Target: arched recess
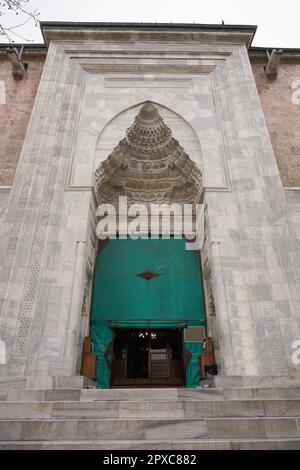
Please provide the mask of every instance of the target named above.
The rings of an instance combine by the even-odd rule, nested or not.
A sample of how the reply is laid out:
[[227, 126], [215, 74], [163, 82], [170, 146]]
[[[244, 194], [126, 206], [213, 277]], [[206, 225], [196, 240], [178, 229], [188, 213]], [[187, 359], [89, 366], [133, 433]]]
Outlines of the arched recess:
[[[197, 158], [200, 149], [194, 147], [199, 141], [186, 123], [178, 122], [179, 116], [172, 113], [173, 123], [172, 131], [162, 117], [157, 106], [148, 101], [140, 107], [133, 121], [131, 116], [131, 126], [126, 123], [129, 112], [118, 116], [118, 120], [124, 120], [118, 126], [109, 126], [114, 135], [119, 128], [127, 128], [116, 146], [109, 152], [109, 148], [105, 149], [105, 142], [111, 145], [111, 135], [105, 141], [105, 132], [100, 140], [99, 151], [104, 153], [106, 159], [99, 158], [95, 172], [95, 180], [94, 185], [97, 202], [109, 202], [117, 205], [118, 196], [127, 196], [130, 203], [190, 203], [195, 204], [199, 202], [203, 189], [202, 174], [197, 163], [192, 160], [180, 140], [174, 137], [174, 127], [181, 135], [184, 142]], [[131, 113], [138, 110], [130, 109]]]
[[[94, 169], [95, 173], [94, 186], [97, 203], [107, 202], [117, 204], [118, 195], [126, 195], [131, 203], [165, 203], [198, 204], [203, 190], [202, 174], [199, 167], [201, 163], [201, 150], [198, 138], [190, 125], [181, 117], [169, 109], [157, 104], [147, 102], [130, 108], [119, 114], [106, 125], [97, 142]], [[99, 358], [107, 373], [106, 352], [111, 340], [110, 334], [104, 341], [101, 335], [110, 328], [107, 323], [106, 331], [102, 324], [97, 337], [101, 339], [99, 349]], [[195, 364], [199, 363], [198, 358], [196, 350]], [[201, 325], [202, 320], [195, 324]], [[105, 342], [107, 349], [103, 350]], [[196, 378], [193, 383], [198, 383]], [[188, 322], [185, 327], [189, 326]]]
[[[146, 102], [146, 101], [132, 105], [116, 114], [111, 118], [100, 132], [96, 143], [95, 154], [93, 169], [94, 174], [100, 163], [107, 159], [113, 150], [125, 136], [125, 131], [131, 126], [139, 112]], [[165, 124], [171, 129], [173, 136], [183, 148], [191, 160], [196, 164], [201, 172], [203, 168], [203, 160], [200, 141], [197, 134], [186, 117], [165, 104], [163, 104], [154, 101], [152, 102], [157, 109]]]
[[[147, 102], [143, 101], [132, 105], [113, 115], [105, 113], [108, 122], [99, 133], [96, 145], [93, 166], [93, 174], [92, 178], [95, 185], [95, 173], [100, 164], [104, 162], [118, 144], [126, 135], [126, 131], [133, 123], [135, 118], [143, 106]], [[202, 167], [202, 155], [200, 143], [197, 135], [193, 128], [188, 122], [186, 118], [166, 105], [161, 103], [153, 102], [166, 125], [172, 130], [173, 137], [177, 140], [191, 161], [196, 165], [193, 167], [201, 171]], [[95, 248], [97, 245], [97, 239], [95, 234], [96, 216], [96, 211], [97, 205], [93, 196], [90, 204], [89, 227], [87, 237], [87, 263], [85, 287], [85, 293], [83, 303], [84, 320], [81, 330], [84, 337], [88, 332], [88, 313], [90, 310], [92, 283], [92, 279], [95, 262]], [[166, 102], [168, 101], [166, 96]]]

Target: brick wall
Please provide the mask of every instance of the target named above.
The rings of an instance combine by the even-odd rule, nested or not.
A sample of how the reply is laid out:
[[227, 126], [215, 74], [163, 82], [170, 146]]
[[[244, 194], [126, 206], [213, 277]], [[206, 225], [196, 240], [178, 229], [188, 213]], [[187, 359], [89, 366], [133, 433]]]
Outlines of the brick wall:
[[274, 151], [284, 187], [300, 187], [300, 105], [292, 104], [292, 94], [295, 90], [292, 87], [292, 83], [296, 80], [300, 80], [300, 63], [281, 63], [279, 67], [279, 71], [277, 79], [273, 82], [267, 80], [263, 68], [265, 62], [252, 62], [252, 66], [258, 90], [270, 133]]
[[26, 77], [22, 80], [14, 80], [12, 76], [12, 68], [10, 62], [7, 60], [5, 52], [0, 51], [0, 186], [8, 186], [12, 185], [13, 180], [31, 113], [38, 86], [43, 68], [45, 57], [45, 53], [38, 53], [24, 54], [23, 61], [28, 63], [28, 72]]

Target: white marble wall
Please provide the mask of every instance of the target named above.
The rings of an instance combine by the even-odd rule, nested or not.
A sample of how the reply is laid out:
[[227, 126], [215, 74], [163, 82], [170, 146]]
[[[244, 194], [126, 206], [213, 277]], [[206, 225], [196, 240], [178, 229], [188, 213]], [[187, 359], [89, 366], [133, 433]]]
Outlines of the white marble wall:
[[10, 188], [4, 188], [0, 186], [0, 237], [1, 235], [2, 221], [5, 220], [6, 213], [7, 211], [8, 203], [10, 192]]
[[244, 43], [238, 44], [236, 37], [223, 43], [214, 37], [209, 44], [179, 35], [168, 44], [167, 32], [164, 40], [152, 38], [139, 42], [138, 32], [132, 40], [120, 41], [91, 40], [51, 42], [49, 52], [3, 224], [0, 251], [1, 276], [0, 281], [0, 336], [7, 342], [8, 364], [0, 367], [1, 375], [69, 375], [75, 373], [82, 335], [88, 321], [81, 317], [85, 280], [91, 274], [95, 250], [94, 219], [95, 204], [92, 190], [93, 174], [97, 165], [119, 141], [142, 103], [149, 100], [157, 104], [162, 115], [188, 153], [199, 165], [203, 173], [207, 208], [207, 244], [201, 260], [210, 265], [216, 316], [210, 320], [217, 332], [218, 359], [223, 375], [282, 375], [295, 372], [296, 368], [291, 362], [291, 341], [300, 337], [298, 240], [287, 214], [287, 205]]

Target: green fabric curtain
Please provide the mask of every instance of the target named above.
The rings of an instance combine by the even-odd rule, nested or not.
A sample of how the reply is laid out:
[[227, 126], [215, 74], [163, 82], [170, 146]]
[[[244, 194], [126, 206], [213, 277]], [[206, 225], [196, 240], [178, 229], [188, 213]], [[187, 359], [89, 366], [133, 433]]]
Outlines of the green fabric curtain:
[[[103, 388], [109, 387], [110, 381], [109, 356], [108, 349], [112, 339], [112, 328], [178, 328], [190, 325], [201, 325], [205, 323], [204, 305], [202, 295], [201, 276], [197, 252], [185, 249], [186, 239], [133, 239], [110, 239], [102, 252], [98, 254], [94, 279], [92, 306], [91, 333], [94, 349], [98, 359], [98, 366], [97, 385]], [[187, 369], [187, 386], [194, 386], [195, 383], [200, 384], [196, 373], [190, 371], [195, 368], [196, 360], [193, 356]]]
[[112, 330], [109, 326], [108, 321], [99, 321], [91, 324], [91, 336], [93, 345], [93, 349], [96, 354], [97, 358], [97, 385], [102, 388], [110, 388], [111, 370], [110, 365], [112, 358], [110, 352], [110, 348], [112, 340]]
[[191, 356], [186, 369], [186, 383], [188, 388], [196, 388], [200, 383], [201, 378], [200, 361], [200, 357], [203, 352], [203, 342], [185, 342], [183, 347], [189, 351]]

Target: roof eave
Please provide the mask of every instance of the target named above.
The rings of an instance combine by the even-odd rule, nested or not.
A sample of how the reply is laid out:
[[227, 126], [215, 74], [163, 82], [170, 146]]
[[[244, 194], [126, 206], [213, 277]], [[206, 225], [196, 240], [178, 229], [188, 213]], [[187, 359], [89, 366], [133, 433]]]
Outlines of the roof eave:
[[89, 23], [67, 22], [40, 22], [41, 30], [46, 44], [48, 45], [52, 41], [70, 41], [95, 40], [101, 40], [117, 38], [120, 41], [128, 41], [132, 37], [140, 36], [141, 38], [149, 40], [174, 40], [178, 35], [178, 40], [182, 39], [183, 32], [186, 40], [191, 39], [206, 42], [245, 44], [248, 49], [251, 45], [257, 28], [255, 25], [227, 25], [172, 23]]

